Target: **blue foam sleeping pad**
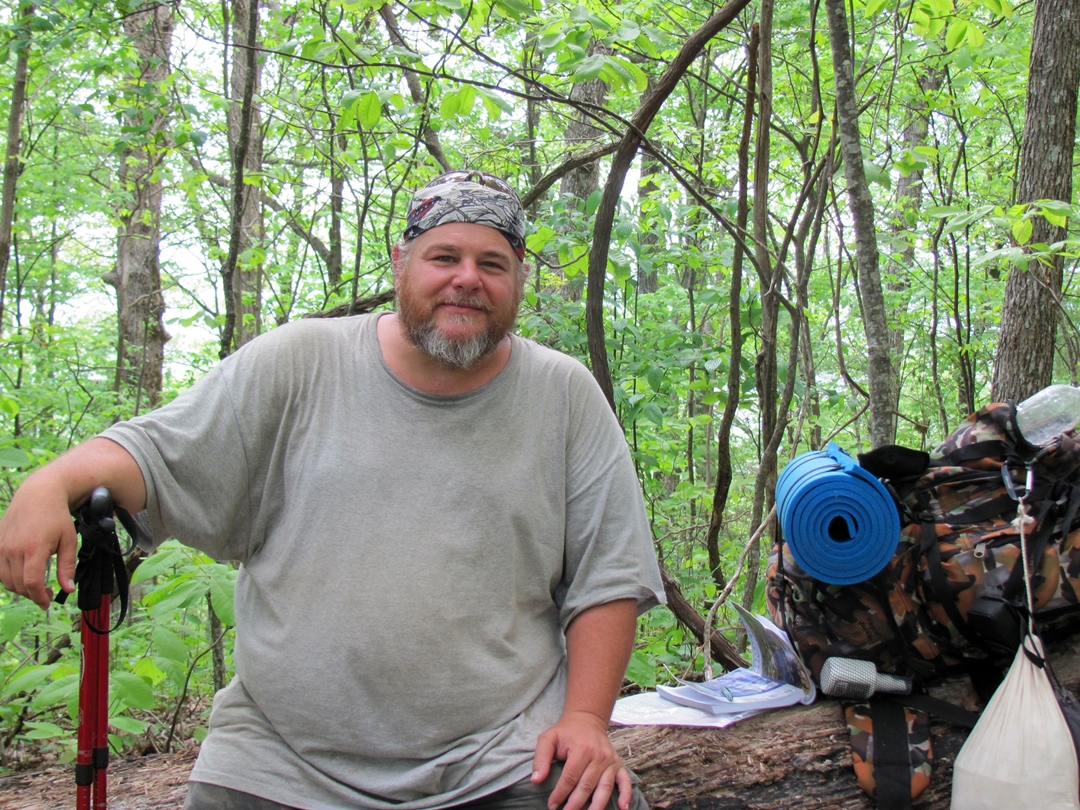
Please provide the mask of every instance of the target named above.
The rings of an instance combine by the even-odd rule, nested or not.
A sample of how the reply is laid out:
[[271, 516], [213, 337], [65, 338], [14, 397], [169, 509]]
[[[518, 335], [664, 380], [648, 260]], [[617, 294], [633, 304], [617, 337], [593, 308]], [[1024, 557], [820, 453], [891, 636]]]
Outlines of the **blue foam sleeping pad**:
[[776, 503], [784, 537], [795, 560], [806, 573], [826, 583], [844, 585], [861, 582], [880, 572], [894, 556], [899, 539], [900, 523], [896, 505], [885, 486], [834, 443], [829, 443], [825, 451], [812, 451], [797, 456], [783, 470], [776, 484]]

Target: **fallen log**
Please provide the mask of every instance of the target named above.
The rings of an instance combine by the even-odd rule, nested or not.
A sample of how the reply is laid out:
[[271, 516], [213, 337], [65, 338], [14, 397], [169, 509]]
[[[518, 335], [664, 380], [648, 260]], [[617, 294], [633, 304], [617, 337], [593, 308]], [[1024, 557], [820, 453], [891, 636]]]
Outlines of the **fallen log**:
[[[873, 810], [875, 803], [856, 785], [847, 727], [838, 701], [820, 698], [816, 704], [766, 712], [721, 729], [640, 726], [615, 728], [610, 736], [627, 764], [642, 780], [643, 792], [653, 810], [826, 810]], [[948, 810], [950, 805], [952, 765], [969, 731], [932, 719], [934, 766], [930, 787], [913, 803], [913, 810]], [[1080, 693], [1080, 639], [1059, 643], [1050, 658], [1063, 685]], [[932, 694], [972, 709], [977, 708], [975, 695], [966, 679], [953, 679], [931, 690]]]

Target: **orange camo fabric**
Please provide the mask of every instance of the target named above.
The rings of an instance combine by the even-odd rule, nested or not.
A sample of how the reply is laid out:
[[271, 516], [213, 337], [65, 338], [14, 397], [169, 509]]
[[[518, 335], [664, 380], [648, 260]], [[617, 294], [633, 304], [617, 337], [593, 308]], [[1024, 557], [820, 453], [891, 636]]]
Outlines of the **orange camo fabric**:
[[[874, 762], [873, 726], [870, 705], [864, 702], [844, 703], [845, 719], [848, 725], [851, 739], [853, 763], [858, 785], [870, 796], [876, 798], [876, 784]], [[907, 724], [911, 781], [911, 796], [916, 797], [928, 786], [932, 772], [933, 757], [929, 715], [925, 712], [905, 707], [904, 711]]]

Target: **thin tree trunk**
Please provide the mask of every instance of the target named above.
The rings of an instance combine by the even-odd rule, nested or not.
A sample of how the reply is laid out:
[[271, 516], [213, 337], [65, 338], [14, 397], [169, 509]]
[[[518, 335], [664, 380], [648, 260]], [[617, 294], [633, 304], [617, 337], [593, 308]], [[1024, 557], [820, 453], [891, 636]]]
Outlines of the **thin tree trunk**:
[[858, 118], [858, 108], [845, 0], [825, 0], [830, 35], [836, 90], [836, 114], [852, 221], [855, 233], [859, 296], [862, 306], [862, 317], [867, 343], [867, 368], [869, 399], [869, 425], [872, 445], [876, 447], [892, 442], [895, 435], [895, 418], [893, 369], [890, 354], [890, 338], [879, 266], [873, 202], [864, 169]]
[[[889, 261], [885, 275], [891, 279], [886, 285], [900, 303], [890, 316], [889, 343], [895, 382], [893, 407], [899, 410], [900, 384], [905, 346], [904, 313], [910, 287], [910, 272], [914, 264], [915, 250], [909, 222], [917, 217], [922, 204], [923, 194], [923, 169], [916, 166], [898, 178], [896, 191], [897, 205], [891, 229], [894, 238], [903, 239], [907, 245], [897, 260]], [[905, 151], [911, 151], [925, 144], [930, 122], [928, 105], [921, 97], [912, 102], [912, 116], [902, 131], [901, 144]], [[918, 78], [919, 89], [927, 95], [940, 89], [943, 75], [941, 71], [929, 69]]]
[[[1024, 129], [1017, 189], [1017, 202], [1026, 203], [1042, 198], [1071, 202], [1077, 96], [1080, 83], [1080, 15], [1075, 0], [1038, 0], [1035, 6]], [[1058, 257], [1048, 264], [1031, 261], [1026, 271], [1012, 268], [1007, 281], [991, 395], [994, 402], [1010, 398], [1021, 400], [1050, 384], [1053, 378], [1054, 341], [1062, 279], [1062, 260]], [[1065, 238], [1065, 231], [1038, 216], [1033, 219], [1032, 243], [1050, 244]]]
[[[586, 208], [588, 199], [599, 187], [599, 160], [598, 158], [572, 168], [564, 174], [560, 182], [560, 192], [564, 197], [573, 198], [583, 212]], [[564, 131], [564, 141], [566, 145], [564, 160], [568, 160], [576, 154], [589, 152], [599, 141], [603, 133], [584, 112], [578, 110], [571, 117]], [[603, 108], [607, 94], [607, 85], [602, 79], [595, 79], [574, 84], [570, 96], [572, 101], [590, 109]], [[565, 298], [572, 301], [580, 301], [583, 287], [581, 278], [565, 278], [562, 293]], [[608, 49], [603, 43], [594, 41], [589, 45], [588, 56], [607, 53]], [[565, 232], [573, 228], [570, 222], [559, 230]]]
[[[163, 187], [160, 174], [164, 153], [157, 142], [168, 130], [169, 111], [165, 108], [153, 109], [138, 104], [127, 115], [134, 129], [143, 124], [146, 114], [152, 115], [152, 125], [141, 141], [135, 142], [121, 153], [119, 183], [129, 196], [118, 216], [120, 222], [115, 265], [104, 279], [116, 289], [118, 310], [117, 361], [114, 389], [134, 393], [134, 412], [156, 407], [160, 400], [164, 347], [169, 338], [163, 320], [165, 306], [162, 294], [160, 269], [161, 215]], [[132, 89], [156, 86], [163, 88], [168, 78], [173, 22], [171, 5], [148, 2], [136, 13], [126, 16], [123, 24], [139, 55], [138, 75], [129, 80]], [[132, 99], [147, 99], [147, 104], [159, 104], [164, 95], [140, 95], [133, 92]]]
[[[731, 431], [739, 405], [742, 377], [741, 361], [743, 340], [741, 319], [743, 256], [742, 251], [735, 251], [732, 263], [728, 302], [729, 338], [729, 360], [726, 384], [727, 398], [717, 433], [717, 471], [706, 543], [710, 572], [718, 585], [723, 581], [720, 556], [719, 539], [733, 476], [731, 456]], [[749, 146], [752, 133], [755, 105], [760, 27], [753, 25], [748, 48], [747, 89], [743, 124], [738, 155], [738, 188], [736, 226], [740, 233], [745, 233], [749, 215], [748, 187], [749, 169]]]
[[209, 590], [206, 595], [206, 600], [209, 620], [208, 625], [208, 639], [211, 646], [212, 670], [214, 692], [221, 691], [227, 684], [227, 673], [225, 664], [224, 645], [223, 641], [224, 627], [214, 609], [211, 595]]
[[[11, 255], [17, 183], [21, 170], [20, 154], [22, 118], [25, 106], [29, 51], [31, 40], [27, 35], [24, 47], [18, 49], [10, 102], [2, 191], [0, 195], [0, 334], [4, 325], [4, 305], [6, 289], [7, 273]], [[20, 24], [27, 27], [36, 10], [34, 4], [26, 4], [22, 9]]]
[[219, 355], [223, 358], [260, 332], [260, 287], [261, 263], [252, 263], [248, 268], [241, 268], [239, 259], [243, 252], [260, 244], [263, 236], [262, 215], [258, 186], [245, 183], [245, 175], [261, 170], [262, 146], [258, 112], [254, 97], [258, 86], [260, 67], [257, 58], [259, 0], [233, 0], [234, 41], [244, 43], [241, 49], [233, 48], [230, 96], [238, 86], [242, 88], [242, 97], [239, 103], [233, 98], [229, 108], [229, 137], [232, 168], [232, 188], [229, 250], [222, 269], [226, 314]]
[[[649, 263], [648, 269], [640, 268], [637, 277], [637, 291], [642, 294], [655, 293], [658, 289], [658, 272], [655, 262], [655, 252], [661, 245], [661, 229], [657, 226], [642, 228], [639, 238], [643, 256]], [[640, 205], [644, 206], [645, 201], [650, 199], [658, 189], [657, 177], [662, 169], [660, 162], [644, 151], [641, 156], [641, 164], [637, 195]]]
[[[761, 308], [760, 348], [755, 363], [755, 374], [759, 403], [761, 454], [755, 481], [750, 525], [757, 528], [770, 510], [777, 472], [777, 430], [783, 430], [777, 419], [778, 371], [777, 351], [781, 284], [783, 275], [779, 264], [774, 262], [768, 251], [769, 234], [768, 195], [770, 157], [770, 133], [772, 113], [772, 49], [771, 34], [775, 3], [771, 0], [762, 0], [760, 14], [758, 114], [754, 161], [754, 196], [752, 226], [755, 257], [758, 271]], [[761, 567], [761, 539], [755, 539], [747, 558], [741, 602], [748, 609], [752, 606]], [[740, 649], [745, 639], [745, 633], [740, 624], [739, 637]], [[794, 368], [789, 368], [789, 375], [794, 374]], [[770, 528], [768, 537], [775, 532]]]

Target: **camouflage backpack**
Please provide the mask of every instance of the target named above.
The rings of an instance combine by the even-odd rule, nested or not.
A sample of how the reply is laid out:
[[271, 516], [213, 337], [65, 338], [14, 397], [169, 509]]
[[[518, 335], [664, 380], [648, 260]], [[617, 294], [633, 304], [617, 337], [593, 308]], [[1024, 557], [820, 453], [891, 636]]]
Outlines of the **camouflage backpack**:
[[[1035, 519], [1027, 531], [1037, 622], [1047, 641], [1080, 627], [1080, 485], [1080, 446], [1067, 434], [1041, 449], [1028, 444], [1014, 427], [1015, 407], [999, 402], [974, 413], [929, 454], [889, 446], [859, 457], [860, 464], [885, 482], [897, 499], [902, 529], [895, 556], [883, 572], [855, 585], [831, 585], [814, 579], [801, 570], [781, 538], [769, 561], [767, 600], [774, 621], [785, 630], [817, 679], [827, 658], [835, 656], [873, 661], [879, 672], [913, 678], [917, 691], [931, 681], [966, 672], [981, 695], [991, 695], [1020, 642], [1024, 597], [1023, 566], [1019, 564], [1018, 500], [1030, 481], [1033, 487], [1026, 501]], [[853, 758], [860, 785], [884, 807], [902, 807], [928, 785], [933, 758], [929, 732], [929, 713], [960, 723], [972, 719], [922, 695], [844, 703], [844, 709], [852, 735]], [[893, 738], [887, 746], [883, 736], [887, 724]], [[891, 760], [883, 769], [883, 752]], [[900, 784], [903, 801], [895, 797]]]

